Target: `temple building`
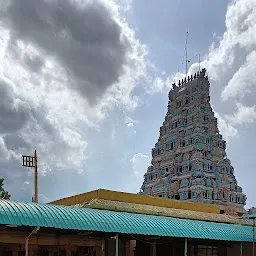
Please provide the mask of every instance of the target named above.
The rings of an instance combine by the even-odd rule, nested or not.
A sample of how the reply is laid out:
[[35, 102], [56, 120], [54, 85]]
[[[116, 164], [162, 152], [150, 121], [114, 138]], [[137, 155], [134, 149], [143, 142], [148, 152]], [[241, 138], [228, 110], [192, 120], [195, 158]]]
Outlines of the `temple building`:
[[152, 151], [152, 161], [145, 174], [140, 193], [158, 197], [221, 205], [222, 213], [233, 214], [241, 214], [245, 213], [244, 207], [247, 197], [243, 194], [242, 189], [238, 184], [234, 174], [234, 169], [226, 155], [226, 143], [219, 132], [217, 125], [217, 120], [211, 107], [209, 92], [210, 84], [204, 68], [194, 75], [189, 76], [179, 81], [177, 85], [174, 83], [172, 88], [169, 93], [168, 110], [163, 124], [160, 128], [160, 135], [158, 141]]

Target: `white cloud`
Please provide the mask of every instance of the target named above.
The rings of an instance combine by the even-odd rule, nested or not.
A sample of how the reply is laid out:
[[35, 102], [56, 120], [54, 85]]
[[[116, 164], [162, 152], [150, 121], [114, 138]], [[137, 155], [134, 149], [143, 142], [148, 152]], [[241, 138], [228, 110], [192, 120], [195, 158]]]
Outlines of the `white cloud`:
[[128, 124], [127, 122], [127, 127], [134, 127], [134, 123], [130, 122]]
[[240, 103], [237, 103], [236, 106], [237, 107], [233, 114], [228, 114], [224, 115], [214, 111], [216, 118], [217, 116], [218, 122], [218, 127], [220, 132], [227, 141], [232, 138], [239, 137], [239, 125], [247, 124], [251, 124], [255, 122], [256, 122], [256, 105], [255, 105], [251, 107], [245, 106]]
[[256, 122], [256, 105], [255, 105], [251, 107], [245, 106], [240, 103], [237, 103], [237, 110], [233, 115], [227, 116], [227, 118], [231, 123], [235, 125], [239, 125], [247, 123], [251, 123]]
[[133, 123], [134, 125], [138, 123], [138, 122], [139, 121], [135, 120], [126, 114], [125, 113], [125, 117], [124, 120], [127, 125], [129, 124], [127, 123]]
[[162, 92], [165, 86], [166, 86], [165, 82], [162, 78], [158, 77], [156, 77], [153, 82], [153, 84], [151, 88], [150, 88], [152, 93]]
[[172, 88], [172, 84], [178, 81], [179, 77], [182, 77], [182, 74], [175, 73], [175, 74], [169, 76], [165, 78], [164, 78], [161, 76], [157, 76], [148, 80], [148, 83], [146, 87], [145, 88], [146, 93], [151, 94], [159, 93], [163, 93], [166, 94]]
[[133, 135], [136, 134], [135, 125], [138, 124], [138, 121], [133, 119], [130, 117], [126, 115], [125, 116], [125, 121], [126, 125]]
[[256, 64], [256, 51], [252, 51], [246, 58], [246, 60], [242, 66], [240, 67], [229, 81], [227, 85], [224, 89], [222, 93], [222, 100], [226, 100], [234, 98], [242, 98], [248, 94], [252, 92], [256, 92], [256, 82], [255, 84], [256, 78], [255, 66]]
[[252, 0], [238, 0], [232, 2], [228, 7], [226, 15], [226, 30], [220, 40], [219, 44], [213, 44], [206, 59], [202, 64], [207, 67], [210, 77], [215, 80], [220, 82], [224, 81], [228, 81], [228, 82], [222, 93], [222, 100], [228, 100], [234, 98], [241, 98], [254, 92], [255, 94], [255, 81], [256, 77], [254, 67], [256, 64], [256, 55], [255, 51], [256, 43], [256, 1]]
[[231, 138], [238, 136], [238, 130], [233, 126], [228, 121], [225, 117], [218, 113], [219, 112], [214, 111], [215, 115], [218, 120], [218, 128], [220, 132], [223, 136], [223, 138], [227, 141]]
[[[231, 2], [227, 8], [226, 19], [226, 29], [222, 37], [215, 38], [218, 40], [211, 44], [209, 51], [201, 65], [207, 68], [208, 74], [211, 79], [215, 81], [215, 85], [222, 86], [221, 99], [230, 105], [235, 103], [236, 107], [235, 112], [224, 114], [215, 112], [215, 114], [218, 119], [219, 130], [227, 140], [239, 135], [239, 129], [244, 128], [238, 125], [249, 123], [251, 124], [256, 122], [255, 115], [255, 105], [251, 104], [251, 99], [255, 99], [256, 95], [256, 75], [255, 71], [256, 61], [256, 1], [252, 0], [237, 0]], [[196, 63], [189, 69], [191, 70], [195, 68]]]
[[149, 156], [146, 155], [141, 153], [136, 153], [130, 161], [132, 164], [133, 171], [134, 175], [138, 178], [141, 183], [139, 186], [141, 186], [143, 180], [143, 176], [147, 169], [147, 168], [150, 164], [150, 160]]

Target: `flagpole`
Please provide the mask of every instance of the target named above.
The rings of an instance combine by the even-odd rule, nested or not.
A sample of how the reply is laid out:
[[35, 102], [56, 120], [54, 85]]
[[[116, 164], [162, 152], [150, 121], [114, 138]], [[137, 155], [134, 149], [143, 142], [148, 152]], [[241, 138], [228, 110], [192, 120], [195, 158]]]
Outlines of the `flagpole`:
[[37, 154], [35, 149], [34, 156], [34, 188], [35, 192], [34, 190], [35, 196], [34, 194], [35, 199], [34, 197], [34, 202], [38, 203], [38, 178], [37, 163]]
[[186, 75], [187, 77], [188, 69], [188, 52], [187, 48], [188, 38], [188, 33], [187, 31], [186, 42]]
[[37, 153], [35, 149], [34, 154], [34, 156], [22, 155], [22, 159], [23, 161], [22, 165], [23, 167], [34, 168], [34, 197], [32, 201], [38, 203], [38, 176]]

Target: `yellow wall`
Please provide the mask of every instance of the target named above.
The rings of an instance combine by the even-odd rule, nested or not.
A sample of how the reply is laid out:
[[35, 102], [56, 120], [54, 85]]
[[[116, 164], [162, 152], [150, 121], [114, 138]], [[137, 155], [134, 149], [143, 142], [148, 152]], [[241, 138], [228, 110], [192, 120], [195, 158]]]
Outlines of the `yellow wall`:
[[60, 199], [52, 202], [50, 202], [50, 204], [63, 205], [69, 206], [79, 204], [84, 202], [85, 201], [89, 201], [98, 198], [98, 191], [100, 190], [96, 190], [85, 193], [76, 195], [65, 198]]
[[94, 199], [101, 199], [115, 201], [131, 203], [137, 204], [141, 204], [157, 206], [162, 207], [179, 209], [197, 211], [201, 212], [216, 213], [220, 213], [220, 207], [216, 205], [203, 204], [199, 203], [188, 202], [180, 200], [173, 200], [165, 198], [162, 198], [144, 195], [134, 194], [101, 189], [95, 190], [90, 192], [69, 197], [50, 202], [50, 204], [63, 205], [74, 205], [82, 203], [85, 201], [90, 201]]

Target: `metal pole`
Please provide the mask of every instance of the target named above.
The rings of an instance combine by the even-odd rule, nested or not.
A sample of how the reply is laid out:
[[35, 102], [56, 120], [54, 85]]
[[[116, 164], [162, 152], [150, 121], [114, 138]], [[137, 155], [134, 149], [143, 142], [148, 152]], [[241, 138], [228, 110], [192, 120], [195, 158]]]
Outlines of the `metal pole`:
[[25, 256], [28, 256], [28, 244], [29, 238], [28, 236], [25, 240]]
[[119, 237], [117, 232], [116, 237], [116, 254], [114, 255], [118, 256], [119, 254]]
[[188, 65], [188, 56], [187, 45], [188, 37], [188, 33], [187, 31], [186, 42], [186, 75], [187, 77]]
[[29, 240], [30, 236], [37, 233], [40, 228], [41, 227], [35, 227], [31, 233], [25, 238], [25, 256], [28, 256], [29, 254]]
[[243, 256], [243, 243], [241, 241], [240, 246], [240, 256]]
[[34, 155], [34, 159], [35, 163], [34, 164], [34, 191], [35, 195], [34, 202], [38, 203], [38, 178], [37, 163], [37, 154], [35, 149]]
[[187, 256], [187, 238], [185, 238], [184, 251], [184, 256]]
[[199, 73], [200, 71], [200, 54], [198, 54], [199, 56]]

